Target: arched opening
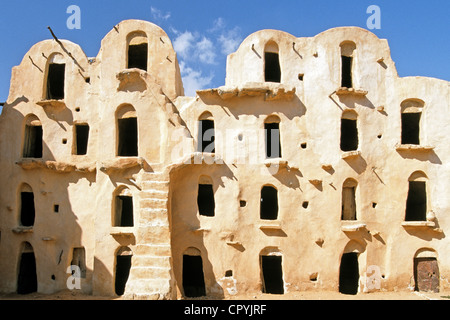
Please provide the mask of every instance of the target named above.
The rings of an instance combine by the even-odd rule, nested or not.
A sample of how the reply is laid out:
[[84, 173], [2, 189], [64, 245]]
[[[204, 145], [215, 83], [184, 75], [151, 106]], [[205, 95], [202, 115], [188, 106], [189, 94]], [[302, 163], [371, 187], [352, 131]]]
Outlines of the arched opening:
[[43, 152], [43, 131], [41, 121], [34, 115], [30, 115], [26, 118], [24, 131], [23, 152], [23, 158], [42, 158]]
[[277, 44], [273, 41], [269, 41], [266, 45], [264, 51], [264, 70], [265, 82], [272, 82], [281, 83], [281, 70], [279, 58], [279, 49]]
[[280, 125], [280, 118], [275, 115], [267, 117], [264, 123], [265, 141], [265, 146], [266, 158], [282, 158], [281, 148]]
[[354, 151], [358, 149], [358, 145], [359, 143], [358, 139], [357, 116], [356, 112], [352, 111], [345, 111], [342, 116], [341, 121], [341, 130], [340, 147], [342, 151]]
[[205, 176], [201, 176], [199, 180], [197, 202], [198, 206], [199, 214], [203, 216], [213, 217], [215, 214], [215, 204], [213, 187], [212, 178]]
[[37, 291], [37, 283], [36, 262], [34, 253], [33, 248], [29, 242], [22, 243], [22, 248], [19, 260], [19, 267], [17, 285], [17, 293], [22, 294], [27, 294], [32, 293]]
[[340, 44], [341, 58], [341, 87], [352, 88], [353, 86], [353, 73], [354, 55], [356, 48], [356, 44], [350, 41], [346, 41]]
[[63, 55], [59, 53], [51, 55], [48, 61], [46, 83], [46, 91], [45, 98], [48, 100], [60, 100], [64, 99], [65, 94], [64, 90], [65, 84], [65, 60]]
[[263, 186], [261, 190], [260, 209], [260, 219], [267, 220], [276, 220], [278, 217], [278, 193], [276, 188], [272, 186]]
[[406, 99], [401, 104], [401, 144], [409, 144], [420, 145], [420, 125], [423, 107], [424, 107], [424, 102], [418, 99]]
[[134, 227], [134, 218], [133, 199], [131, 191], [126, 187], [119, 187], [114, 193], [113, 216], [113, 226], [118, 227]]
[[115, 280], [115, 293], [120, 296], [124, 294], [130, 271], [132, 263], [132, 258], [133, 252], [127, 247], [121, 247], [117, 252], [116, 257]]
[[186, 250], [183, 255], [183, 260], [182, 279], [184, 295], [186, 297], [196, 297], [205, 296], [206, 294], [202, 259], [200, 251], [196, 248], [191, 247]]
[[20, 226], [27, 227], [33, 227], [35, 220], [35, 209], [34, 194], [32, 189], [29, 185], [24, 183], [20, 187], [19, 193], [20, 199], [20, 204], [19, 208], [20, 212], [19, 217], [19, 222]]
[[436, 252], [432, 249], [422, 248], [417, 251], [414, 257], [414, 269], [415, 291], [432, 292], [439, 292], [440, 283], [439, 278], [440, 278], [438, 265], [437, 256]]
[[260, 265], [262, 281], [262, 292], [272, 294], [283, 294], [284, 292], [283, 270], [282, 265], [282, 256], [278, 249], [274, 248], [267, 248], [262, 250], [260, 254]]
[[342, 192], [342, 203], [341, 220], [357, 220], [356, 196], [357, 181], [353, 179], [349, 178], [343, 183]]
[[427, 176], [423, 172], [417, 171], [410, 176], [408, 180], [408, 185], [409, 185], [407, 198], [406, 202], [406, 206], [405, 221], [426, 221], [427, 207], [427, 184], [426, 186]]
[[197, 151], [200, 152], [215, 153], [215, 131], [214, 122], [212, 114], [208, 112], [204, 112], [199, 118], [198, 125], [198, 142]]
[[143, 32], [134, 32], [127, 36], [128, 43], [127, 58], [127, 68], [137, 68], [142, 70], [147, 71], [148, 65], [148, 42], [147, 35]]
[[359, 285], [359, 272], [358, 257], [358, 253], [354, 252], [350, 252], [342, 254], [339, 272], [339, 292], [345, 294], [357, 294]]
[[136, 112], [132, 105], [124, 105], [120, 107], [116, 113], [118, 135], [117, 152], [118, 156], [128, 157], [138, 156], [138, 125]]

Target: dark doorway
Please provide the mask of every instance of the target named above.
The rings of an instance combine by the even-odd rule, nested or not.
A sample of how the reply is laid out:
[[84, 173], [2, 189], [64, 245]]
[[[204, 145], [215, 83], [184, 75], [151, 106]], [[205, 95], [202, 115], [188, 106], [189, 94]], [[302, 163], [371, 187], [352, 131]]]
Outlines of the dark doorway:
[[341, 119], [341, 137], [340, 146], [342, 151], [352, 151], [357, 150], [358, 146], [358, 138], [357, 121], [352, 119]]
[[281, 151], [280, 134], [279, 123], [266, 123], [264, 124], [265, 132], [265, 142], [266, 158], [281, 158]]
[[75, 125], [75, 150], [74, 150], [76, 155], [86, 155], [87, 151], [89, 136], [89, 125], [85, 124], [79, 124]]
[[341, 56], [342, 68], [341, 83], [341, 87], [352, 88], [352, 68], [353, 58], [351, 57], [345, 56]]
[[284, 292], [283, 280], [282, 265], [282, 256], [261, 256], [261, 262], [263, 289], [263, 293], [278, 294], [283, 294]]
[[196, 297], [205, 296], [206, 294], [205, 286], [203, 269], [202, 260], [201, 256], [183, 255], [183, 265], [182, 276], [184, 295], [187, 297]]
[[215, 136], [214, 121], [212, 120], [200, 120], [199, 123], [198, 149], [199, 152], [203, 152], [214, 153], [215, 151]]
[[116, 199], [116, 209], [115, 226], [124, 227], [131, 227], [134, 225], [133, 212], [133, 198], [130, 196], [117, 196]]
[[353, 252], [349, 253], [345, 253], [342, 255], [340, 267], [339, 280], [339, 292], [345, 294], [350, 294], [355, 295], [358, 291], [359, 281], [359, 277], [358, 254], [356, 253]]
[[35, 219], [35, 214], [34, 193], [32, 192], [21, 192], [21, 201], [20, 222], [21, 226], [30, 227], [34, 225]]
[[409, 187], [406, 206], [406, 210], [405, 221], [426, 221], [427, 202], [426, 187], [426, 181], [409, 181]]
[[46, 98], [50, 100], [54, 99], [55, 100], [60, 100], [64, 99], [65, 72], [65, 64], [61, 64], [51, 63], [48, 68], [47, 89]]
[[17, 287], [17, 293], [22, 294], [27, 294], [32, 293], [37, 291], [37, 283], [36, 264], [34, 252], [23, 252], [20, 258], [20, 262]]
[[260, 218], [266, 220], [276, 220], [278, 216], [278, 195], [277, 190], [273, 187], [269, 186], [265, 186], [261, 189]]
[[439, 270], [436, 258], [430, 258], [414, 258], [414, 271], [415, 287], [415, 291], [434, 292], [439, 292]]
[[115, 290], [116, 294], [120, 296], [124, 294], [126, 285], [129, 275], [131, 267], [131, 263], [132, 255], [118, 255], [116, 258], [116, 269], [115, 286]]
[[119, 132], [118, 137], [119, 138], [118, 145], [118, 156], [138, 156], [138, 133], [137, 118], [133, 117], [128, 118], [120, 119], [118, 121], [118, 128]]
[[281, 71], [279, 59], [279, 54], [277, 53], [269, 52], [265, 52], [265, 81], [268, 82], [274, 82], [279, 83], [281, 80]]
[[213, 185], [207, 184], [199, 184], [198, 189], [198, 194], [197, 201], [199, 212], [200, 215], [205, 216], [213, 217], [215, 214], [215, 202], [214, 198]]
[[133, 45], [129, 45], [128, 52], [128, 68], [137, 68], [142, 70], [147, 71], [148, 57], [148, 45], [147, 43], [143, 43], [141, 44]]
[[43, 133], [42, 126], [38, 125], [26, 125], [25, 128], [23, 155], [24, 158], [42, 158], [42, 149], [43, 144], [42, 143]]
[[419, 136], [420, 130], [419, 131], [420, 126], [421, 113], [402, 113], [401, 118], [402, 116], [402, 129], [401, 144], [413, 144], [418, 145], [420, 144], [420, 140]]
[[352, 186], [348, 186], [350, 187], [343, 187], [342, 194], [342, 213], [341, 220], [356, 220], [356, 187]]

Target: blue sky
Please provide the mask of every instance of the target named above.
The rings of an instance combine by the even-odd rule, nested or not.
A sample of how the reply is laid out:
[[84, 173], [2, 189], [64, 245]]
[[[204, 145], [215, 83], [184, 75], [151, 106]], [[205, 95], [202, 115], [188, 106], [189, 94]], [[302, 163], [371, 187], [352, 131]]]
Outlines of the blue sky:
[[[377, 5], [381, 11], [381, 29], [370, 30], [379, 37], [389, 40], [391, 52], [400, 76], [429, 76], [450, 81], [450, 1], [446, 0], [369, 0], [220, 0], [126, 0], [17, 0], [13, 1], [1, 0], [0, 7], [2, 18], [0, 30], [0, 103], [7, 100], [12, 67], [19, 64], [32, 45], [40, 41], [52, 38], [46, 26], [51, 26], [58, 38], [70, 40], [80, 45], [89, 58], [97, 56], [102, 38], [119, 22], [126, 19], [140, 19], [150, 21], [162, 27], [171, 39], [177, 52], [187, 96], [196, 89], [211, 88], [225, 85], [226, 55], [233, 52], [243, 39], [254, 32], [263, 29], [276, 29], [288, 32], [298, 37], [309, 37], [336, 26], [359, 26], [367, 29], [367, 19], [371, 16], [366, 11], [370, 5]], [[81, 11], [81, 29], [68, 29], [66, 23], [70, 15], [66, 12], [69, 5], [78, 5]]]

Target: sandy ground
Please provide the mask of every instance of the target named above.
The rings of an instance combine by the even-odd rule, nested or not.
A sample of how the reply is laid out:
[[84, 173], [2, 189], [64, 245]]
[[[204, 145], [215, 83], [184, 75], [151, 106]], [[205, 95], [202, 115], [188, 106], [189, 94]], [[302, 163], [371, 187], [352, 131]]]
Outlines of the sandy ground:
[[[235, 295], [227, 300], [247, 300], [251, 301], [266, 300], [445, 300], [450, 301], [450, 291], [437, 293], [404, 291], [398, 292], [382, 292], [362, 293], [355, 295], [345, 295], [338, 292], [294, 292], [281, 295], [264, 294], [244, 295]], [[105, 297], [84, 295], [76, 291], [63, 291], [50, 295], [35, 293], [25, 295], [11, 294], [0, 294], [0, 300], [125, 300], [120, 297]], [[197, 300], [215, 300], [210, 298], [201, 298]], [[197, 299], [188, 299], [192, 301]]]

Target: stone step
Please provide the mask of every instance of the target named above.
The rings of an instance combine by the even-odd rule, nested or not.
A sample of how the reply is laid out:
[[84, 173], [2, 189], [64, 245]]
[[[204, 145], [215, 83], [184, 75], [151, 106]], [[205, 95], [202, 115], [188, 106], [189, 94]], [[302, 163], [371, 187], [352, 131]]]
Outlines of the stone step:
[[172, 291], [173, 280], [169, 279], [132, 279], [130, 273], [130, 278], [127, 283], [126, 288], [126, 293], [130, 292], [131, 293], [138, 295], [140, 294], [147, 295], [157, 294], [164, 295], [170, 294]]
[[139, 226], [136, 231], [137, 236], [137, 240], [139, 243], [164, 244], [169, 244], [171, 237], [170, 228], [167, 221], [161, 221], [161, 225], [156, 224], [160, 221], [150, 221], [152, 220], [146, 222], [141, 220]]
[[158, 220], [165, 221], [168, 225], [168, 212], [167, 208], [141, 208], [139, 214], [140, 223], [143, 223], [142, 227], [148, 226], [152, 226], [146, 224], [151, 223]]
[[137, 244], [134, 250], [134, 254], [139, 256], [140, 255], [160, 256], [162, 257], [171, 256], [171, 247], [170, 243], [165, 243], [161, 244]]
[[149, 189], [151, 190], [142, 191], [139, 193], [140, 199], [168, 199], [168, 194], [169, 194], [168, 190], [159, 190]]
[[132, 265], [136, 267], [166, 267], [170, 266], [171, 262], [171, 257], [169, 256], [165, 256], [145, 255], [134, 255], [133, 258]]
[[170, 182], [165, 180], [163, 181], [143, 181], [141, 182], [141, 186], [143, 191], [157, 190], [162, 191], [168, 191], [169, 183]]
[[167, 267], [156, 267], [138, 266], [134, 267], [132, 266], [130, 270], [130, 279], [165, 279], [170, 280], [171, 276], [171, 268]]
[[167, 175], [161, 172], [144, 172], [143, 174], [142, 172], [141, 179], [143, 181], [162, 181], [167, 180]]
[[141, 199], [140, 202], [140, 208], [143, 209], [153, 208], [158, 209], [167, 209], [168, 199], [146, 198], [148, 199]]

